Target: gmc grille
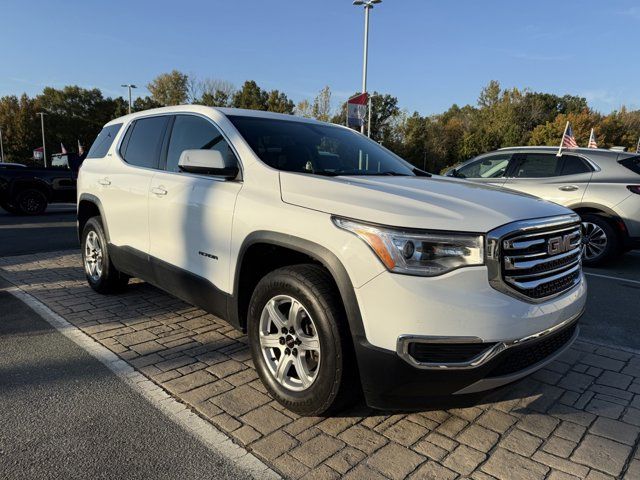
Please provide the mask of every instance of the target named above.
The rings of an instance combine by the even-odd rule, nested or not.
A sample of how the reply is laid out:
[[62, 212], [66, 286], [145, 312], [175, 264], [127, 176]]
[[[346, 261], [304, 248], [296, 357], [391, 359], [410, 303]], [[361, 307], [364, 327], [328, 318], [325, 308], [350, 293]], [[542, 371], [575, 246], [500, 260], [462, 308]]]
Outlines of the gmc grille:
[[515, 293], [519, 296], [538, 301], [560, 294], [573, 288], [580, 282], [582, 277], [581, 266], [582, 240], [581, 226], [577, 216], [565, 216], [563, 221], [533, 221], [524, 228], [521, 222], [513, 225], [513, 229], [509, 231], [509, 226], [499, 229], [499, 237], [493, 237], [493, 246], [490, 232], [488, 259], [494, 261], [492, 285], [500, 290]]

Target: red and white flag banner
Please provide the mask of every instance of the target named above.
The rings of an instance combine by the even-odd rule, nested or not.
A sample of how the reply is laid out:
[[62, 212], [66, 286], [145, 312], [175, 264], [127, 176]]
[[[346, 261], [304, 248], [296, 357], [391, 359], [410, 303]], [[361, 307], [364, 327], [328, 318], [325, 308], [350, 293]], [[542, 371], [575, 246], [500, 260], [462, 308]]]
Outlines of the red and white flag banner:
[[366, 92], [350, 98], [347, 102], [347, 125], [359, 127], [365, 123], [368, 95]]

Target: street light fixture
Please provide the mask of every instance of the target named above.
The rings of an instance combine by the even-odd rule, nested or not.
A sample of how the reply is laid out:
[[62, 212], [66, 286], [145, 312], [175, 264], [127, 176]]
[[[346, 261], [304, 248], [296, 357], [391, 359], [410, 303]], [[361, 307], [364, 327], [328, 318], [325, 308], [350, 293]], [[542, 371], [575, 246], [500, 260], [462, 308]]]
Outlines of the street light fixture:
[[[352, 5], [359, 6], [364, 6], [365, 16], [364, 43], [363, 68], [362, 89], [362, 93], [367, 93], [367, 74], [368, 52], [368, 40], [369, 18], [369, 11], [377, 4], [381, 3], [383, 0], [354, 0]], [[364, 133], [364, 122], [361, 126], [361, 133], [365, 134]]]
[[137, 87], [137, 86], [133, 84], [122, 84], [121, 87], [128, 88], [128, 98], [129, 102], [128, 107], [128, 113], [131, 114], [132, 112], [132, 89], [138, 88]]

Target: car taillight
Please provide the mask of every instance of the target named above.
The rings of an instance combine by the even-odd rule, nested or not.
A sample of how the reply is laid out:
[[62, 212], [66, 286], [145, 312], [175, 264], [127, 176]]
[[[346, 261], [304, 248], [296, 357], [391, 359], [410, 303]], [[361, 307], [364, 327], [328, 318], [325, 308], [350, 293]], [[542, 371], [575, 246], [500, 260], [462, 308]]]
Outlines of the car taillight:
[[630, 185], [626, 187], [628, 188], [627, 189], [633, 193], [638, 194], [640, 195], [640, 185]]

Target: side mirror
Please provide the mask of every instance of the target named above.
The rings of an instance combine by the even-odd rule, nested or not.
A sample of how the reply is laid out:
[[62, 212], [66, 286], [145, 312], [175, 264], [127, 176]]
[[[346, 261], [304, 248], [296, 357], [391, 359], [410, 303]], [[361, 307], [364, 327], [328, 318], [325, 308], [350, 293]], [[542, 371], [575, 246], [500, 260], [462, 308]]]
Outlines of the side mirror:
[[454, 168], [447, 171], [445, 175], [449, 177], [456, 177], [457, 175], [457, 170]]
[[239, 172], [238, 164], [230, 165], [226, 165], [225, 159], [220, 151], [214, 150], [195, 150], [185, 150], [181, 153], [178, 164], [180, 171], [199, 174], [219, 176], [229, 179], [236, 178]]

